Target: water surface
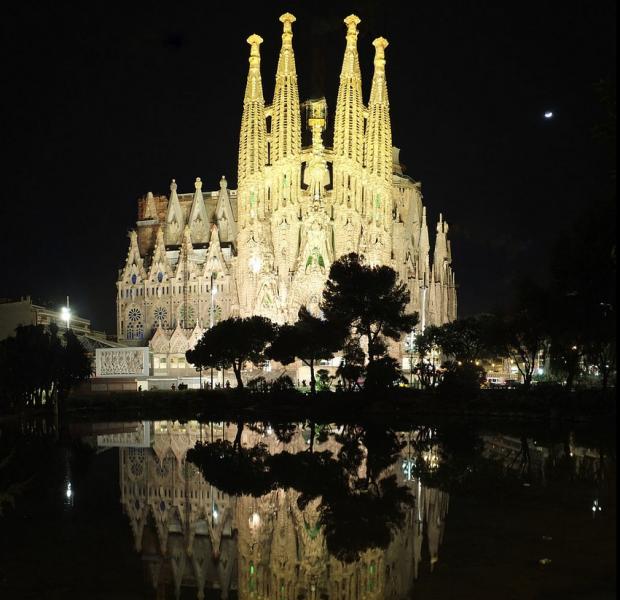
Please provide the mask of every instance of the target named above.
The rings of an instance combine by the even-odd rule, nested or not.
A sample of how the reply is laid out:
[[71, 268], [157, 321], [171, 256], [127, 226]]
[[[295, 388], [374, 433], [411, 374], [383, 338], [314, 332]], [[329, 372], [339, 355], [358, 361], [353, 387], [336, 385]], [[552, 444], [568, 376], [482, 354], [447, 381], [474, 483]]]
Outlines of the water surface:
[[13, 485], [15, 508], [5, 505], [1, 519], [0, 598], [182, 598], [308, 600], [495, 598], [615, 598], [615, 434], [595, 428], [560, 428], [552, 433], [534, 426], [482, 427], [459, 422], [391, 429], [368, 424], [254, 423], [209, 423], [169, 421], [140, 421], [124, 423], [66, 423], [60, 430], [43, 422], [2, 429], [0, 457], [14, 449], [0, 475], [0, 492]]

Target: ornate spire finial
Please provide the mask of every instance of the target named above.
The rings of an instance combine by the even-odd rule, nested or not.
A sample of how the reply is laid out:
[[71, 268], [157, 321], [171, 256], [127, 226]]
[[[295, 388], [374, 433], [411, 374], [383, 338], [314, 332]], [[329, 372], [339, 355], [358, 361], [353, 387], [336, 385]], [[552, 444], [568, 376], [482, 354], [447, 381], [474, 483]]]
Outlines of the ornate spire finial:
[[292, 33], [292, 23], [296, 22], [296, 17], [290, 13], [284, 13], [279, 17], [279, 21], [283, 23], [283, 29], [284, 33]]
[[352, 14], [344, 19], [344, 22], [347, 27], [347, 40], [355, 42], [357, 40], [358, 32], [357, 27], [361, 21], [361, 20], [356, 14]]
[[200, 177], [197, 177], [195, 180], [195, 189], [198, 191], [200, 191], [202, 187], [202, 182]]
[[264, 41], [262, 37], [257, 34], [253, 34], [247, 38], [247, 43], [251, 45], [250, 59], [250, 63], [252, 63], [252, 58], [256, 57], [260, 59], [260, 46]]
[[170, 186], [170, 190], [171, 192], [175, 192], [177, 190], [177, 186], [176, 181], [177, 180], [173, 179], [172, 178]]
[[220, 189], [224, 190], [227, 189], [227, 181], [225, 176], [223, 174], [220, 180]]
[[385, 49], [389, 44], [388, 40], [382, 37], [378, 37], [373, 42], [373, 46], [375, 46], [375, 56], [374, 61], [375, 67], [380, 68], [384, 68], [386, 63], [385, 58]]

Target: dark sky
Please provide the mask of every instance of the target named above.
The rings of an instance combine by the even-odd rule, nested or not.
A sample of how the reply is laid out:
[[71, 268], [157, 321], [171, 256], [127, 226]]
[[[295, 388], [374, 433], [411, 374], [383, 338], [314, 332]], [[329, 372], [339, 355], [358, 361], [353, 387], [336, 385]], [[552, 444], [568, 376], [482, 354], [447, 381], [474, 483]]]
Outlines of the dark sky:
[[[372, 74], [372, 39], [380, 34], [388, 38], [388, 73], [394, 141], [410, 176], [421, 182], [432, 228], [440, 210], [450, 224], [462, 316], [493, 308], [508, 299], [514, 279], [525, 273], [542, 279], [552, 241], [590, 201], [607, 192], [609, 167], [591, 132], [601, 113], [595, 90], [596, 81], [616, 75], [616, 9], [613, 0], [488, 2], [259, 2], [259, 8], [248, 8], [248, 3], [203, 1], [192, 6], [187, 3], [90, 3], [85, 4], [16, 2], [2, 9], [2, 142], [4, 147], [0, 253], [8, 270], [0, 287], [0, 297], [26, 295], [60, 304], [68, 293], [76, 311], [112, 333], [115, 328], [115, 279], [127, 251], [127, 232], [136, 220], [136, 199], [148, 191], [167, 194], [170, 178], [177, 178], [180, 192], [192, 192], [194, 177], [201, 176], [205, 189], [216, 189], [222, 173], [235, 187], [238, 138], [248, 53], [247, 36], [255, 31], [264, 37], [262, 70], [266, 99], [271, 100], [281, 27], [277, 17], [287, 9], [297, 15], [294, 41], [302, 98], [325, 93], [332, 116], [344, 46], [344, 17], [354, 11], [362, 18], [359, 41], [366, 101]], [[544, 120], [545, 110], [554, 110], [555, 119]]]

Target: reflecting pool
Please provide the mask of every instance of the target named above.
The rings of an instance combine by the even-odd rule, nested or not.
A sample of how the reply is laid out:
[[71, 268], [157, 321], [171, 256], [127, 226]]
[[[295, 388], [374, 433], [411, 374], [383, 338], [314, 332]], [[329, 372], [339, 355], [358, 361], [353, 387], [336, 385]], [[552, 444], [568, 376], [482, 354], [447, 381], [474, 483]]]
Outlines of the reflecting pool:
[[615, 598], [615, 434], [569, 429], [549, 433], [534, 427], [488, 428], [454, 422], [393, 429], [370, 424], [164, 421], [137, 421], [124, 423], [68, 423], [59, 429], [43, 422], [0, 428], [0, 497], [5, 497], [1, 519], [0, 598], [183, 598], [291, 600], [392, 600], [447, 598]]

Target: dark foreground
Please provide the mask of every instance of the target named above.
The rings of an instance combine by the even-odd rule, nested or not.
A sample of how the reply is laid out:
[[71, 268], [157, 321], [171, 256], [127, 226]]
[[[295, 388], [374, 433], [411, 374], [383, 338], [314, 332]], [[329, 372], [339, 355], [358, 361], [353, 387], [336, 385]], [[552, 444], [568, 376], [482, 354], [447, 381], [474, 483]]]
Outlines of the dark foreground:
[[560, 390], [536, 389], [526, 392], [519, 390], [482, 390], [476, 395], [454, 395], [447, 397], [435, 393], [400, 388], [392, 391], [343, 393], [321, 392], [314, 397], [295, 390], [277, 393], [251, 393], [246, 390], [202, 390], [75, 394], [66, 402], [66, 411], [75, 420], [82, 418], [92, 419], [95, 414], [98, 418], [113, 420], [117, 417], [163, 419], [167, 416], [219, 420], [229, 420], [236, 417], [248, 419], [272, 417], [297, 420], [310, 419], [320, 422], [367, 419], [388, 424], [430, 417], [465, 417], [473, 419], [483, 419], [553, 421], [559, 420], [577, 422], [596, 420], [615, 422], [616, 409], [615, 390], [604, 393], [598, 390], [591, 390], [569, 393]]

